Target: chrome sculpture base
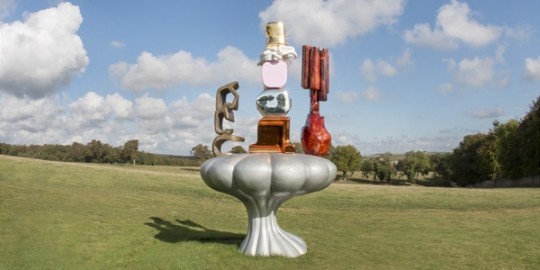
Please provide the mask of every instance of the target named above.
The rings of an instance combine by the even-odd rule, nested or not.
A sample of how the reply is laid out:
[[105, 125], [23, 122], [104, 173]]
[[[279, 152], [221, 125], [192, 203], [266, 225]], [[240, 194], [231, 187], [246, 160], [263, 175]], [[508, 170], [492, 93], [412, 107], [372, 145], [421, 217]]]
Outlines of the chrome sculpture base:
[[237, 197], [245, 206], [248, 213], [248, 232], [239, 249], [244, 255], [259, 256], [271, 256], [276, 255], [288, 257], [295, 257], [305, 254], [307, 250], [306, 243], [299, 237], [285, 231], [278, 225], [276, 215], [278, 208], [287, 200], [293, 197], [321, 190], [327, 187], [334, 181], [336, 174], [336, 166], [329, 160], [315, 156], [298, 154], [266, 153], [253, 153], [251, 154], [238, 154], [214, 158], [207, 161], [201, 166], [201, 175], [206, 184], [213, 189]]

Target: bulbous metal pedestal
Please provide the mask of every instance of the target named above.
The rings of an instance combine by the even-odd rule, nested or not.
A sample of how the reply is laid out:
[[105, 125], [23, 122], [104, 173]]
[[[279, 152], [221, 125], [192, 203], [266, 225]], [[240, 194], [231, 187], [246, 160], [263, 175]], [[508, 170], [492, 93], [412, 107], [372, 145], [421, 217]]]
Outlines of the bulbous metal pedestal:
[[322, 190], [332, 183], [336, 175], [336, 166], [326, 159], [308, 155], [272, 153], [259, 153], [255, 154], [238, 154], [210, 159], [201, 166], [201, 175], [206, 184], [213, 189], [237, 197], [245, 206], [248, 213], [248, 232], [239, 249], [244, 255], [259, 256], [268, 256], [277, 255], [289, 257], [295, 257], [305, 254], [307, 250], [306, 243], [299, 237], [285, 231], [278, 225], [276, 215], [278, 208], [287, 200], [295, 196]]

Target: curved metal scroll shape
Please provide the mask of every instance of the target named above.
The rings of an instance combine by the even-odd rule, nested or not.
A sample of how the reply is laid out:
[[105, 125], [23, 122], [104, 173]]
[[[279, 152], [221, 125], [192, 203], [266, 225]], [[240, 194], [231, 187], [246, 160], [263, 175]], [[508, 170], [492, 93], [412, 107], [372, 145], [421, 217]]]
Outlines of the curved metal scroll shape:
[[[218, 135], [214, 140], [212, 145], [212, 149], [215, 156], [221, 156], [226, 155], [221, 152], [221, 147], [224, 143], [228, 141], [239, 142], [243, 142], [246, 140], [242, 137], [232, 135], [234, 129], [223, 129], [223, 118], [231, 122], [234, 122], [234, 115], [233, 110], [238, 110], [238, 105], [239, 95], [236, 90], [239, 88], [239, 83], [235, 81], [227, 84], [219, 88], [216, 93], [216, 109], [214, 119], [214, 123], [215, 131]], [[233, 98], [232, 102], [227, 102], [226, 98], [228, 94], [232, 94]]]

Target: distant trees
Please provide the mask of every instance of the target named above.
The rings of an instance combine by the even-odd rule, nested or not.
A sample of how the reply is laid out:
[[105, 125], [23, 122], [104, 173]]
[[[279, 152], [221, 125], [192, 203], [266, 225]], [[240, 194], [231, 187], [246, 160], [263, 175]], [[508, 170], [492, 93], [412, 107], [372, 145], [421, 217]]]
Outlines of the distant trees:
[[426, 175], [431, 171], [431, 164], [429, 156], [425, 152], [419, 151], [410, 151], [405, 154], [405, 158], [397, 163], [396, 169], [403, 172], [411, 183], [416, 184], [416, 179], [418, 179], [419, 174]]
[[527, 113], [520, 123], [518, 130], [517, 129], [518, 148], [522, 157], [521, 162], [521, 176], [533, 176], [540, 175], [540, 123], [540, 97], [538, 97], [531, 107], [529, 113]]
[[186, 157], [167, 155], [161, 155], [143, 152], [138, 150], [139, 141], [134, 139], [128, 141], [121, 147], [115, 147], [97, 140], [93, 140], [86, 144], [75, 142], [70, 145], [12, 145], [4, 143], [0, 143], [0, 154], [41, 159], [57, 161], [74, 162], [103, 163], [116, 164], [136, 163], [143, 165], [165, 165], [188, 166], [198, 166], [200, 162], [190, 157]]
[[198, 144], [192, 148], [190, 152], [193, 157], [197, 160], [201, 162], [203, 162], [213, 157], [214, 156], [212, 152], [207, 145]]
[[494, 137], [485, 134], [480, 133], [476, 134], [465, 136], [463, 140], [449, 157], [452, 171], [451, 179], [459, 185], [463, 186], [473, 184], [481, 181], [494, 179], [496, 171], [495, 165], [493, 162], [493, 152], [490, 145]]
[[304, 154], [304, 150], [301, 142], [293, 142], [293, 144], [295, 147], [295, 149], [296, 153], [300, 154]]
[[351, 145], [346, 145], [344, 146], [340, 146], [332, 147], [328, 156], [329, 160], [333, 162], [336, 166], [338, 171], [342, 172], [343, 179], [345, 179], [355, 171], [360, 170], [361, 155], [359, 151], [355, 147]]
[[234, 154], [238, 154], [247, 153], [247, 152], [242, 146], [238, 145], [239, 146], [235, 146], [228, 152]]
[[136, 139], [132, 139], [134, 140], [129, 140], [125, 142], [121, 152], [121, 156], [123, 161], [127, 162], [131, 161], [134, 166], [136, 161], [138, 151], [139, 141]]
[[390, 181], [392, 178], [397, 172], [396, 168], [391, 160], [391, 156], [393, 156], [389, 153], [386, 153], [377, 158], [373, 158], [371, 162], [372, 162], [372, 171], [374, 175], [374, 179], [375, 178], [382, 181]]
[[492, 129], [486, 134], [481, 133], [465, 136], [456, 149], [449, 155], [440, 159], [439, 163], [435, 169], [440, 175], [462, 186], [470, 185], [487, 180], [495, 180], [504, 178], [515, 179], [540, 175], [540, 96], [533, 103], [529, 111], [521, 121], [513, 120], [503, 123], [495, 121]]

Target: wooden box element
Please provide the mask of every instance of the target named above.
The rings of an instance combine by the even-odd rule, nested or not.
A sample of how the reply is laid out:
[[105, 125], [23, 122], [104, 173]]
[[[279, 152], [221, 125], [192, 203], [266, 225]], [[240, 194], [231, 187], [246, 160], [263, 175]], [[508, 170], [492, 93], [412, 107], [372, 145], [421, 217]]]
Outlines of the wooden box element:
[[289, 117], [283, 116], [267, 116], [259, 120], [257, 134], [257, 142], [249, 146], [249, 153], [295, 153], [295, 147], [290, 141], [289, 137], [290, 131], [290, 121]]

